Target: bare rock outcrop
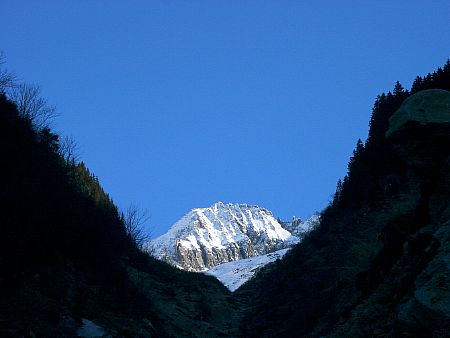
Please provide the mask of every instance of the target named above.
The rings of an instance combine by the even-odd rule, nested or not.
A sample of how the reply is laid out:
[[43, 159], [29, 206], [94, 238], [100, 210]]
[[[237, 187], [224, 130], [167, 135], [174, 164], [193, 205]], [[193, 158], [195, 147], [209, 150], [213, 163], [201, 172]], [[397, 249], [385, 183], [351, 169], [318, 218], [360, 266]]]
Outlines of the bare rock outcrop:
[[400, 130], [409, 122], [416, 122], [422, 125], [426, 125], [432, 123], [450, 123], [450, 92], [439, 89], [431, 89], [421, 91], [411, 96], [403, 102], [399, 109], [393, 114], [389, 120], [389, 128], [385, 136], [389, 137]]

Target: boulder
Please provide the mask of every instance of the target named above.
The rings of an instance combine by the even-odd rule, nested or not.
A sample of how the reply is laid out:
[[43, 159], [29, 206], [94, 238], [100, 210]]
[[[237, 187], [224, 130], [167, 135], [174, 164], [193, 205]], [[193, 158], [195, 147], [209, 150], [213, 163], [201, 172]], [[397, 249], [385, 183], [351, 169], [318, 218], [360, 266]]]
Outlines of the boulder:
[[407, 123], [412, 122], [416, 122], [422, 125], [425, 125], [433, 123], [450, 123], [450, 92], [445, 90], [437, 89], [431, 89], [418, 92], [405, 100], [397, 111], [393, 114], [389, 120], [389, 128], [386, 134], [387, 137], [389, 137], [398, 131], [404, 128]]

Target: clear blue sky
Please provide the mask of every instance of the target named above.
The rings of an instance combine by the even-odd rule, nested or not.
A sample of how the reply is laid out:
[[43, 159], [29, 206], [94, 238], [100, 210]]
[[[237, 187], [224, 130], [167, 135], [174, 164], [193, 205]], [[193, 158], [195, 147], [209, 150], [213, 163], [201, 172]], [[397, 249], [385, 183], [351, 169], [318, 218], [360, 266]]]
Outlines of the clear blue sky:
[[76, 139], [80, 146], [81, 158], [95, 174], [120, 208], [135, 204], [149, 211], [151, 218], [146, 226], [157, 236], [193, 207], [207, 207], [217, 201], [258, 204], [272, 210], [276, 216], [287, 219], [294, 215], [305, 217], [325, 207], [334, 191], [337, 179], [345, 175], [348, 159], [358, 138], [366, 139], [372, 104], [377, 94], [391, 89], [397, 79], [408, 88], [416, 75], [423, 75], [444, 64], [450, 53], [450, 1], [199, 1], [195, 0], [139, 1], [31, 1], [1, 0], [0, 50], [7, 56], [7, 67], [26, 81], [40, 84], [47, 99], [56, 106], [60, 114], [54, 125], [57, 130]]

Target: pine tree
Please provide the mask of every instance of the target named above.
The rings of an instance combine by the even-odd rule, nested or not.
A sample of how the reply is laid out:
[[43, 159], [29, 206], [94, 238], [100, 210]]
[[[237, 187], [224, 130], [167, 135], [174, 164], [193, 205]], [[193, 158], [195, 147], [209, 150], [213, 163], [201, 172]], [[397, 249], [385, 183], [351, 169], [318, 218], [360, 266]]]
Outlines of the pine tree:
[[343, 189], [343, 184], [341, 179], [338, 179], [338, 180], [337, 184], [336, 189], [333, 200], [333, 205], [337, 205], [339, 202], [340, 201]]
[[396, 81], [396, 82], [394, 86], [393, 95], [396, 96], [400, 96], [404, 94], [405, 92], [404, 88], [403, 87], [399, 81]]
[[348, 165], [348, 173], [350, 177], [355, 170], [355, 165], [361, 161], [361, 157], [364, 151], [364, 145], [360, 138], [358, 140], [356, 146], [353, 152], [353, 154], [350, 158]]

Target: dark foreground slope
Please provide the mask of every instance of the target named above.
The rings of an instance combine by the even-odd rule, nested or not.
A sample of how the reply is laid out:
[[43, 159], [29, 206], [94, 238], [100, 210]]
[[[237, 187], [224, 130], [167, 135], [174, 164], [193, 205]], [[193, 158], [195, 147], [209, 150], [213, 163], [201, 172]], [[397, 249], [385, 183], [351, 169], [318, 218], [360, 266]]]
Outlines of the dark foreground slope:
[[83, 164], [69, 163], [60, 156], [58, 137], [48, 129], [36, 131], [29, 119], [19, 116], [15, 106], [0, 93], [0, 336], [75, 336], [83, 318], [91, 320], [114, 336], [181, 336], [185, 335], [216, 336], [226, 333], [227, 316], [233, 309], [228, 291], [214, 278], [176, 270], [141, 253], [125, 229], [123, 221], [108, 195], [103, 192], [96, 177], [90, 174]]
[[322, 213], [321, 225], [279, 262], [262, 271], [257, 277], [238, 290], [237, 295], [250, 302], [251, 306], [242, 325], [243, 336], [256, 337], [320, 336], [341, 337], [396, 337], [400, 336], [421, 337], [450, 337], [450, 91], [420, 91], [432, 87], [450, 90], [450, 63], [444, 67], [424, 79], [418, 78], [414, 83], [412, 96], [397, 83], [394, 92], [379, 96], [374, 107], [369, 137], [365, 145], [359, 141], [349, 164], [349, 174], [338, 185], [334, 200]]

